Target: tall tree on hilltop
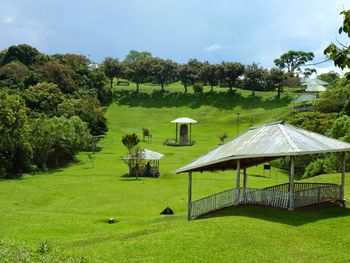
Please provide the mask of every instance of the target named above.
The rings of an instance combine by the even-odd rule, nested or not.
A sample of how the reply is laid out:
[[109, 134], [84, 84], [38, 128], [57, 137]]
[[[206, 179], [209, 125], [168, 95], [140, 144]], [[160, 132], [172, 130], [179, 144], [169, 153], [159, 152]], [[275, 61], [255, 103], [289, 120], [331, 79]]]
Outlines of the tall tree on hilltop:
[[120, 60], [110, 57], [106, 57], [102, 64], [106, 75], [109, 78], [110, 82], [110, 87], [113, 88], [113, 79], [116, 78], [120, 77], [122, 75], [123, 69], [122, 64], [118, 61]]
[[280, 58], [274, 60], [275, 65], [281, 69], [285, 69], [289, 72], [293, 73], [293, 75], [296, 70], [300, 70], [300, 66], [304, 65], [309, 61], [313, 60], [314, 56], [313, 52], [295, 51], [291, 50], [281, 55]]
[[128, 54], [125, 58], [123, 62], [124, 64], [128, 65], [133, 63], [137, 61], [144, 61], [149, 59], [152, 58], [152, 54], [150, 52], [146, 51], [141, 51], [141, 52], [134, 50], [130, 50]]

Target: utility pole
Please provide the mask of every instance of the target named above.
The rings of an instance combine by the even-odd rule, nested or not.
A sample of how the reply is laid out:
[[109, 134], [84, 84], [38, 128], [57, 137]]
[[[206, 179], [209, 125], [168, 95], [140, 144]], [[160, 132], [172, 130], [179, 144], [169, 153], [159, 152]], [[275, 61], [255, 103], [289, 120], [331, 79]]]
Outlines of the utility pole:
[[239, 128], [240, 120], [239, 115], [240, 117], [240, 112], [235, 113], [237, 114], [237, 137], [239, 133]]

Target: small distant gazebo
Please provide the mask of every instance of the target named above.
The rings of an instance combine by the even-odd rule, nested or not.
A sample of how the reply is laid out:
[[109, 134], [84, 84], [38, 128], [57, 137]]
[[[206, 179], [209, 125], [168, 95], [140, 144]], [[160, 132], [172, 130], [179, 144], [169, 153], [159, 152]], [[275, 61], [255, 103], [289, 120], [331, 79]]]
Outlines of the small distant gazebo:
[[295, 110], [300, 111], [304, 111], [311, 110], [311, 106], [312, 102], [316, 100], [316, 95], [315, 95], [304, 93], [299, 96], [291, 101], [292, 105], [292, 109]]
[[[279, 122], [251, 128], [237, 137], [207, 153], [176, 171], [178, 173], [188, 173], [188, 220], [229, 206], [244, 204], [248, 204], [268, 206], [292, 210], [296, 208], [332, 201], [342, 203], [344, 199], [345, 171], [345, 152], [350, 152], [350, 144], [342, 141], [331, 138], [312, 132], [304, 130], [288, 125], [283, 124], [283, 122]], [[330, 183], [322, 183], [294, 182], [294, 157], [311, 154], [331, 153], [336, 152], [342, 153], [342, 169], [340, 184]], [[290, 157], [290, 166], [289, 183], [272, 186], [262, 189], [252, 188], [248, 188], [248, 180], [246, 168], [281, 158], [282, 157]], [[192, 202], [192, 172], [215, 171], [232, 170], [236, 169], [236, 187], [228, 190], [205, 197]], [[243, 187], [241, 187], [240, 181], [241, 169], [243, 169]]]
[[[192, 139], [192, 124], [197, 123], [197, 121], [187, 117], [181, 117], [171, 121], [171, 123], [176, 123], [175, 138], [174, 140], [167, 139], [165, 142], [166, 145], [181, 146], [189, 146], [193, 145], [195, 141], [193, 140]], [[180, 129], [179, 127], [180, 124]]]
[[302, 84], [302, 85], [307, 86], [306, 91], [307, 92], [315, 93], [322, 92], [326, 91], [326, 87], [324, 87], [330, 83], [317, 79], [310, 79]]
[[[130, 154], [123, 158], [123, 159], [127, 165], [128, 163], [129, 169], [129, 175], [133, 176], [137, 173], [141, 176], [151, 176], [149, 175], [155, 176], [159, 173], [160, 159], [164, 157], [164, 155], [160, 153], [146, 149], [144, 149], [140, 155], [141, 156], [134, 156]], [[145, 166], [146, 167], [135, 167], [131, 168], [129, 164], [133, 161], [139, 159], [143, 160], [148, 162], [149, 167]]]

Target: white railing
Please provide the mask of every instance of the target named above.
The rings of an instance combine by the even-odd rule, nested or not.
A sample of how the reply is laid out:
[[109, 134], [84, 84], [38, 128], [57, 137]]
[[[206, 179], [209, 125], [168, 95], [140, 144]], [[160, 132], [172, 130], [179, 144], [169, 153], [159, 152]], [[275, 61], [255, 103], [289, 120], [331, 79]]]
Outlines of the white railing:
[[[288, 208], [289, 198], [288, 184], [284, 184], [282, 185], [274, 186], [263, 189], [247, 188], [231, 189], [202, 198], [191, 203], [190, 218], [194, 218], [230, 206], [242, 204], [251, 204], [267, 206], [286, 209]], [[294, 208], [297, 208], [330, 201], [339, 201], [341, 198], [341, 186], [335, 184], [301, 183], [297, 183], [294, 192]]]

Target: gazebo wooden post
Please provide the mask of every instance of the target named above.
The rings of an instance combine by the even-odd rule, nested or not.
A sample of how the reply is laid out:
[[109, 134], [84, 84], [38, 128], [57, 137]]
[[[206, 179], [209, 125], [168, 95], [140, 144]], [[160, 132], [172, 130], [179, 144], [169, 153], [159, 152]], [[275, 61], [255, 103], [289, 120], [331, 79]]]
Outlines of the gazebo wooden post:
[[236, 191], [237, 203], [239, 202], [240, 190], [240, 160], [237, 160], [236, 175]]
[[289, 204], [288, 209], [289, 211], [293, 211], [294, 209], [294, 156], [290, 156], [291, 160], [290, 165], [289, 184]]
[[346, 166], [345, 153], [343, 153], [342, 156], [342, 171], [341, 186], [341, 200], [345, 200], [344, 198], [344, 194], [345, 178]]
[[244, 200], [246, 200], [247, 188], [247, 175], [246, 168], [244, 168], [243, 177], [244, 175], [243, 180], [244, 196]]
[[188, 172], [188, 220], [191, 220], [191, 216], [192, 200], [192, 172], [190, 172], [192, 171]]
[[178, 137], [178, 123], [176, 123], [176, 134], [175, 141], [177, 145], [177, 143], [178, 139], [177, 141]]
[[190, 123], [190, 144], [192, 141], [192, 123]]

